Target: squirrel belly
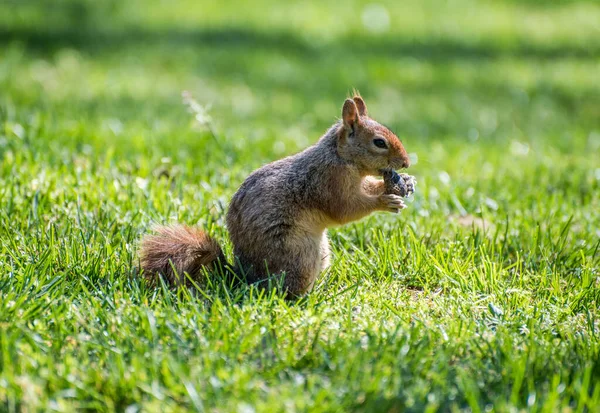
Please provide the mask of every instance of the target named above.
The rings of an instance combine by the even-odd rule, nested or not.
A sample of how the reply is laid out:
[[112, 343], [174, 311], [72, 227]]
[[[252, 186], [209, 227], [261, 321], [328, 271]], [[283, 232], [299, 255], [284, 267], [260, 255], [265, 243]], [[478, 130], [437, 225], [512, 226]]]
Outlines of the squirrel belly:
[[[329, 265], [330, 251], [326, 228], [358, 220], [376, 211], [398, 212], [405, 207], [402, 197], [414, 191], [414, 180], [407, 180], [388, 183], [375, 177], [380, 171], [409, 167], [410, 161], [402, 143], [391, 131], [368, 116], [366, 105], [359, 95], [344, 101], [341, 120], [336, 123], [312, 146], [297, 154], [268, 164], [250, 174], [235, 193], [230, 203], [226, 221], [235, 256], [233, 271], [236, 277], [264, 287], [275, 286], [289, 297], [301, 296], [311, 290], [320, 272]], [[218, 243], [201, 230], [180, 225], [157, 228], [155, 235], [146, 236], [141, 243], [141, 267], [148, 278], [155, 280], [157, 274], [162, 274], [171, 285], [185, 284], [185, 273], [201, 284], [204, 269], [211, 271], [227, 262]], [[389, 192], [388, 187], [401, 190]]]

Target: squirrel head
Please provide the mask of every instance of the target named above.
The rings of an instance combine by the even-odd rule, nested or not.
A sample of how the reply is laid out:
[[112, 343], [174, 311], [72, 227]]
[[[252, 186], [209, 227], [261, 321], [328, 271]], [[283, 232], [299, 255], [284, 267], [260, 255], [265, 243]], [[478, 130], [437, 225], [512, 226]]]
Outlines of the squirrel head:
[[338, 153], [344, 159], [356, 165], [362, 173], [370, 175], [378, 175], [382, 169], [398, 169], [410, 167], [410, 161], [404, 147], [398, 137], [386, 127], [368, 117], [367, 107], [363, 99], [356, 94], [352, 99], [346, 99], [343, 106], [341, 127], [338, 131], [337, 141]]

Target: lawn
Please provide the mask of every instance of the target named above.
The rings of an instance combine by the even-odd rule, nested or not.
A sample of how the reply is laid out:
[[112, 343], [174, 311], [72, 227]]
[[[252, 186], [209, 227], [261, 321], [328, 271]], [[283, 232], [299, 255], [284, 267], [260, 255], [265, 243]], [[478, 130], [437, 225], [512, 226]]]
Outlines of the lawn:
[[[600, 411], [600, 3], [589, 1], [418, 1], [347, 2], [141, 1], [10, 0], [0, 3], [0, 411], [165, 411], [194, 410], [251, 412], [274, 411]], [[252, 169], [312, 145], [341, 114], [341, 104], [354, 87], [360, 90], [373, 117], [395, 130], [410, 154], [418, 184], [414, 198], [400, 215], [381, 213], [330, 231], [333, 260], [311, 294], [296, 303], [250, 286], [231, 288], [214, 274], [212, 283], [200, 292], [147, 285], [137, 274], [139, 239], [156, 223], [180, 222], [204, 227], [219, 239], [232, 259], [225, 223], [228, 200]], [[182, 102], [182, 91], [188, 91], [209, 114], [196, 118]]]

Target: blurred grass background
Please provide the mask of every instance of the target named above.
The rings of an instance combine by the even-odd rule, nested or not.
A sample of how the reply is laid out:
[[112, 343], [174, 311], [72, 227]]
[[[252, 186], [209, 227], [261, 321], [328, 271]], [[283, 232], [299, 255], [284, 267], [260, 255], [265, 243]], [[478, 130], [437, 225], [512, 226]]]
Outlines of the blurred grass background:
[[[600, 3], [593, 1], [356, 1], [272, 2], [5, 0], [0, 3], [0, 360], [0, 409], [117, 409], [176, 410], [180, 408], [250, 411], [335, 410], [486, 410], [595, 411], [600, 403], [599, 319], [600, 157]], [[399, 217], [380, 214], [331, 232], [335, 261], [306, 302], [296, 306], [247, 288], [233, 292], [221, 287], [206, 290], [203, 297], [148, 289], [135, 277], [137, 239], [155, 222], [181, 222], [206, 226], [227, 244], [224, 216], [228, 199], [253, 168], [310, 146], [340, 114], [342, 101], [354, 87], [361, 91], [374, 118], [391, 127], [403, 141], [414, 162], [409, 171], [420, 182], [412, 204]], [[182, 91], [188, 91], [208, 109], [216, 139], [182, 104]]]

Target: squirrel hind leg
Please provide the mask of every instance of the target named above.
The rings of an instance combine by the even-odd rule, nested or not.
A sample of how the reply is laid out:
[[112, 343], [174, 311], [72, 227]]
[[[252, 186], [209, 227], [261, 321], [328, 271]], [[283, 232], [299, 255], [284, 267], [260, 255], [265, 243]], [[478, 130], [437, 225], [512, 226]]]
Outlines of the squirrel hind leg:
[[225, 263], [224, 255], [221, 248], [215, 240], [209, 236], [202, 230], [181, 225], [154, 227], [155, 234], [145, 236], [142, 240], [140, 254], [140, 264], [146, 278], [153, 283], [157, 281], [161, 274], [170, 287], [190, 284], [186, 279], [186, 272], [193, 281], [200, 285], [204, 284], [203, 266], [210, 271], [215, 269], [219, 262]]
[[326, 230], [324, 232], [321, 239], [320, 248], [320, 256], [321, 260], [320, 265], [320, 271], [327, 269], [330, 265], [330, 258], [331, 254], [329, 242]]

